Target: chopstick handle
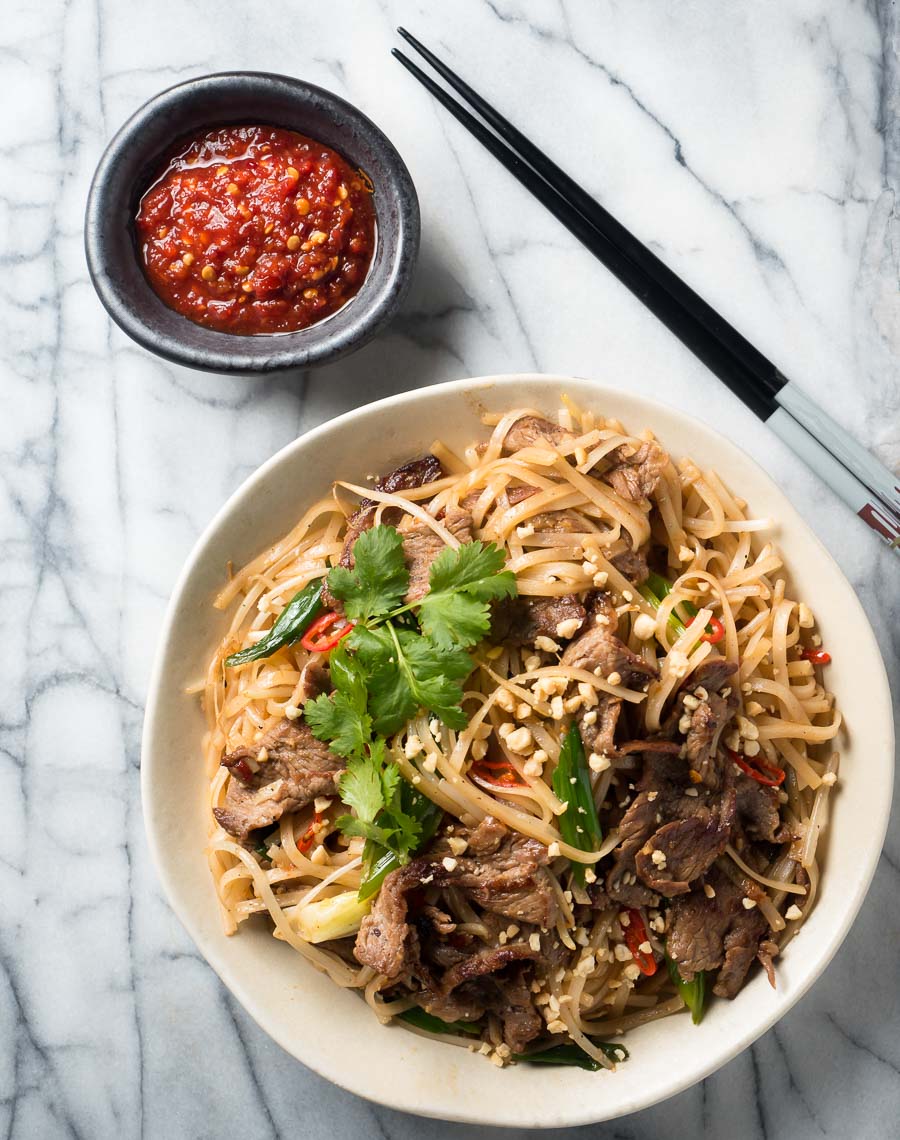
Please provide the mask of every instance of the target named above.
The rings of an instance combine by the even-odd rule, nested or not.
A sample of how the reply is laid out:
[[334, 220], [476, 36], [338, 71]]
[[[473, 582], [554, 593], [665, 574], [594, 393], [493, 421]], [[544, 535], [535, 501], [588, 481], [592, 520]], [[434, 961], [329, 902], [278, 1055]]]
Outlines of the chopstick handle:
[[900, 555], [900, 520], [871, 492], [814, 436], [784, 408], [778, 408], [766, 421], [768, 427], [799, 457], [885, 542]]
[[843, 427], [816, 404], [794, 382], [787, 382], [775, 395], [776, 402], [782, 407], [867, 487], [887, 505], [900, 521], [900, 476], [893, 473], [850, 435]]

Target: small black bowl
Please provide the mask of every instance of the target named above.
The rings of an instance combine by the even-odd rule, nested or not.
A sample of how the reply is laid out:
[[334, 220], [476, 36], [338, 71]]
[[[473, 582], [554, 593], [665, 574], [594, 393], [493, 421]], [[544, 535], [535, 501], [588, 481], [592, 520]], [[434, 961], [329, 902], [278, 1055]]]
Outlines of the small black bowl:
[[[375, 335], [396, 312], [408, 288], [419, 246], [420, 220], [416, 191], [404, 162], [381, 130], [355, 107], [326, 90], [289, 77], [257, 72], [234, 72], [207, 76], [174, 86], [151, 99], [129, 119], [110, 142], [96, 170], [87, 201], [84, 239], [88, 268], [98, 296], [113, 320], [144, 348], [174, 362], [209, 371], [249, 373], [322, 365], [357, 349]], [[206, 328], [169, 309], [151, 288], [140, 263], [133, 225], [141, 197], [160, 169], [160, 163], [177, 141], [215, 127], [249, 124], [271, 125], [300, 132], [331, 147], [372, 179], [377, 224], [376, 247], [368, 276], [359, 291], [341, 310], [319, 323], [295, 332], [246, 336]]]

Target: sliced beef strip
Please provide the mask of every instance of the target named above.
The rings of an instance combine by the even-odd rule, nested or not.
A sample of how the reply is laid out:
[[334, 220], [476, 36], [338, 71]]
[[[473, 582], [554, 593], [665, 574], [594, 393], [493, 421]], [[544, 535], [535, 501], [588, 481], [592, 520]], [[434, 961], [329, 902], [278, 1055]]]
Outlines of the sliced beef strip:
[[476, 1021], [489, 1012], [497, 1014], [501, 1021], [505, 1043], [515, 1052], [521, 1052], [542, 1030], [544, 1022], [535, 1008], [529, 984], [531, 965], [537, 955], [526, 943], [517, 943], [493, 948], [486, 948], [468, 956], [448, 970], [435, 988], [424, 990], [418, 999], [427, 1012], [448, 1022], [460, 1020]]
[[748, 879], [741, 886], [714, 866], [705, 877], [705, 885], [713, 890], [710, 898], [702, 886], [672, 902], [668, 914], [667, 951], [676, 963], [683, 980], [690, 981], [698, 971], [719, 971], [713, 990], [718, 996], [733, 998], [741, 988], [754, 957], [761, 955], [765, 964], [771, 965], [772, 945], [760, 946], [769, 925], [758, 908], [744, 909], [743, 897], [758, 898], [760, 890]]
[[304, 703], [329, 692], [332, 688], [327, 656], [322, 654], [312, 654], [301, 671], [300, 678], [302, 697]]
[[[387, 494], [398, 494], [424, 486], [443, 477], [444, 471], [439, 460], [431, 453], [408, 462], [379, 478], [374, 485], [377, 491]], [[367, 500], [362, 505], [368, 506], [372, 503]]]
[[668, 454], [655, 442], [645, 441], [629, 455], [630, 445], [623, 445], [611, 452], [608, 458], [612, 461], [612, 465], [605, 473], [603, 477], [621, 497], [633, 502], [638, 502], [650, 496], [656, 488], [662, 472], [669, 460]]
[[433, 872], [435, 864], [421, 858], [413, 860], [391, 872], [386, 876], [370, 914], [363, 918], [355, 943], [354, 954], [358, 961], [393, 980], [408, 972], [417, 964], [419, 955], [419, 940], [415, 929], [408, 921], [409, 902], [407, 896], [409, 892], [420, 888]]
[[[724, 730], [732, 718], [739, 704], [737, 694], [731, 693], [727, 699], [717, 693], [711, 693], [707, 699], [701, 701], [697, 708], [691, 712], [690, 726], [686, 738], [686, 758], [691, 770], [698, 773], [702, 785], [717, 791], [722, 785], [724, 777], [724, 765], [719, 753], [719, 741]], [[726, 759], [725, 764], [732, 766]]]
[[504, 916], [519, 924], [527, 923], [547, 928], [556, 923], [558, 906], [552, 880], [545, 867], [548, 859], [546, 846], [512, 832], [490, 817], [471, 831], [456, 824], [451, 833], [468, 840], [467, 854], [457, 857], [452, 871], [446, 868], [441, 860], [451, 852], [445, 840], [452, 831], [446, 830], [424, 855], [393, 871], [386, 877], [372, 911], [363, 921], [357, 938], [355, 954], [358, 960], [391, 978], [399, 977], [418, 960], [419, 938], [408, 920], [408, 893], [428, 884], [442, 890], [453, 886], [486, 911]]
[[[590, 753], [611, 755], [615, 752], [614, 738], [622, 707], [622, 699], [602, 692], [598, 697], [598, 704], [592, 709], [581, 708], [576, 717], [586, 753]], [[586, 718], [592, 714], [591, 723], [586, 723]]]
[[780, 815], [778, 793], [776, 788], [762, 785], [745, 774], [741, 773], [736, 776], [735, 784], [737, 817], [743, 833], [750, 839], [765, 842], [783, 842], [790, 838], [783, 827]]
[[[421, 487], [442, 477], [444, 473], [442, 466], [435, 456], [429, 454], [411, 461], [378, 478], [373, 486], [381, 493], [398, 494]], [[374, 525], [376, 514], [376, 502], [370, 499], [363, 499], [357, 511], [348, 518], [348, 527], [338, 565], [352, 569], [353, 563], [352, 549], [358, 537]], [[381, 514], [384, 521], [392, 526], [401, 518], [399, 511], [389, 508]], [[323, 587], [322, 601], [326, 608], [340, 608], [340, 603]]]
[[554, 639], [561, 637], [556, 630], [561, 623], [574, 619], [579, 622], [579, 629], [574, 632], [576, 636], [586, 620], [586, 609], [574, 594], [558, 597], [519, 597], [501, 600], [493, 606], [492, 627], [492, 639], [498, 643], [519, 646], [532, 645], [537, 637], [544, 636]]
[[[719, 794], [693, 787], [688, 780], [686, 762], [678, 755], [679, 747], [672, 742], [657, 741], [643, 753], [644, 766], [636, 797], [619, 823], [620, 842], [614, 853], [613, 865], [607, 874], [606, 888], [611, 898], [628, 906], [655, 905], [661, 895], [679, 894], [690, 888], [687, 884], [706, 870], [723, 850], [730, 836], [735, 814], [735, 793], [730, 785]], [[653, 860], [654, 850], [659, 850], [665, 858], [662, 866]]]
[[[388, 874], [371, 913], [363, 921], [354, 947], [357, 959], [393, 980], [419, 985], [415, 996], [426, 1011], [446, 1021], [478, 1020], [490, 1011], [501, 1019], [505, 1041], [514, 1051], [521, 1051], [541, 1030], [543, 1023], [534, 1006], [530, 986], [532, 964], [539, 954], [525, 941], [492, 946], [455, 934], [455, 924], [440, 908], [425, 903], [411, 916], [411, 901], [426, 888], [454, 886], [474, 898], [500, 884], [500, 895], [510, 896], [508, 888], [521, 866], [534, 863], [533, 852], [519, 848], [511, 854], [510, 832], [489, 816], [473, 831], [457, 826], [452, 830], [468, 837], [472, 856], [451, 873], [437, 859], [442, 849], [438, 841], [430, 853]], [[472, 873], [468, 864], [480, 861], [485, 870], [473, 892], [466, 888]], [[487, 915], [487, 926], [495, 928], [494, 937], [505, 924]], [[455, 941], [445, 941], [449, 934]]]
[[528, 415], [521, 418], [511, 427], [505, 438], [503, 447], [506, 452], [511, 453], [533, 445], [545, 442], [555, 446], [575, 438], [574, 434], [566, 429], [541, 417]]
[[489, 815], [484, 817], [474, 829], [468, 829], [460, 825], [450, 824], [443, 834], [453, 834], [466, 839], [469, 851], [473, 854], [479, 856], [492, 855], [497, 851], [508, 834], [508, 828], [494, 817]]
[[510, 506], [514, 506], [537, 493], [540, 488], [526, 484], [506, 488], [507, 500]]
[[658, 894], [637, 879], [635, 860], [638, 852], [662, 821], [662, 815], [658, 805], [648, 797], [648, 793], [642, 791], [634, 800], [619, 823], [619, 844], [615, 850], [613, 865], [607, 873], [605, 886], [607, 894], [613, 901], [629, 907], [635, 907], [656, 905], [659, 900]]
[[527, 519], [527, 525], [532, 525], [537, 532], [546, 532], [562, 534], [582, 534], [589, 533], [589, 529], [582, 516], [568, 510], [542, 512]]
[[[431, 527], [409, 516], [404, 516], [397, 528], [403, 537], [403, 553], [409, 573], [409, 588], [405, 598], [407, 603], [419, 600], [427, 593], [429, 586], [429, 575], [431, 564], [445, 548], [445, 543]], [[463, 544], [472, 541], [472, 522], [470, 513], [456, 508], [449, 508], [441, 521], [445, 528]]]
[[[701, 799], [694, 799], [696, 806], [687, 818], [673, 820], [659, 828], [638, 852], [635, 858], [636, 873], [643, 883], [666, 898], [689, 892], [691, 882], [703, 875], [723, 851], [730, 837], [735, 815], [735, 791], [730, 787], [720, 796], [707, 796], [708, 803]], [[660, 852], [665, 861], [656, 862], [653, 855]], [[680, 803], [679, 808], [684, 811], [686, 804]]]
[[615, 624], [611, 624], [609, 618], [601, 613], [599, 617], [603, 619], [599, 624], [596, 617], [593, 624], [589, 624], [582, 634], [566, 648], [561, 658], [561, 664], [583, 669], [591, 672], [600, 667], [603, 677], [607, 677], [612, 673], [618, 673], [625, 687], [645, 686], [649, 680], [658, 677], [658, 669], [630, 650], [615, 634]]
[[[448, 872], [441, 863], [434, 880], [441, 885], [451, 885], [465, 892], [467, 896], [485, 910], [507, 917], [518, 923], [529, 923], [545, 929], [552, 927], [558, 918], [558, 902], [552, 879], [545, 867], [548, 861], [547, 848], [537, 841], [510, 831], [495, 820], [489, 825], [484, 822], [467, 836], [465, 830], [457, 828], [456, 834], [469, 840], [466, 853], [456, 857], [456, 867]], [[436, 857], [444, 853], [439, 840], [432, 849]], [[503, 828], [503, 835], [498, 835], [498, 828]]]
[[649, 569], [645, 551], [627, 549], [612, 556], [609, 561], [621, 574], [632, 582], [639, 585], [646, 581], [649, 575]]
[[[241, 747], [225, 755], [221, 763], [231, 774], [223, 807], [214, 809], [214, 816], [226, 831], [242, 840], [252, 831], [273, 825], [285, 813], [299, 809], [317, 797], [337, 795], [337, 781], [344, 769], [344, 762], [313, 736], [308, 726], [300, 720], [291, 721], [286, 718], [254, 748]], [[247, 761], [256, 761], [261, 749], [266, 749], [268, 757], [254, 773]]]
[[727, 687], [727, 683], [738, 670], [738, 664], [727, 660], [721, 657], [708, 658], [697, 667], [689, 676], [682, 687], [683, 691], [693, 691], [698, 687], [704, 688], [708, 694], [717, 693]]

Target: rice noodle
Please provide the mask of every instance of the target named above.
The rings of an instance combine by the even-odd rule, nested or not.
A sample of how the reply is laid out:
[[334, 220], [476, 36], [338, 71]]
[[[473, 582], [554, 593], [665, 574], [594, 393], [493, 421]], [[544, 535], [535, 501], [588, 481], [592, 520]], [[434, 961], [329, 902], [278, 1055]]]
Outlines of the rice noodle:
[[[455, 732], [420, 711], [386, 746], [404, 780], [466, 829], [491, 816], [523, 839], [545, 846], [547, 885], [554, 899], [555, 929], [538, 933], [553, 952], [533, 966], [532, 993], [548, 1027], [534, 1049], [569, 1040], [607, 1069], [615, 1066], [596, 1043], [685, 1008], [665, 969], [641, 975], [626, 947], [622, 906], [606, 901], [598, 912], [590, 903], [620, 853], [642, 760], [615, 749], [630, 735], [675, 737], [683, 693], [697, 692], [698, 669], [720, 656], [740, 666], [731, 683], [741, 714], [727, 728], [753, 765], [785, 770], [777, 804], [786, 839], [771, 849], [728, 844], [717, 865], [752, 895], [783, 949], [811, 910], [820, 884], [819, 845], [839, 764], [832, 743], [841, 731], [841, 716], [812, 663], [799, 657], [810, 626], [805, 607], [791, 594], [779, 551], [765, 535], [773, 521], [751, 516], [714, 471], [702, 470], [689, 459], [665, 461], [651, 498], [632, 501], [617, 491], [612, 466], [634, 456], [652, 434], [630, 435], [622, 424], [563, 399], [558, 444], [538, 438], [511, 455], [505, 441], [516, 422], [541, 413], [520, 408], [484, 418], [494, 430], [459, 453], [439, 439], [430, 448], [445, 472], [433, 482], [394, 494], [344, 480], [309, 508], [292, 530], [231, 576], [213, 603], [230, 614], [228, 628], [194, 692], [202, 692], [207, 727], [203, 754], [209, 781], [209, 836], [206, 854], [227, 934], [250, 918], [265, 914], [276, 937], [342, 986], [357, 990], [385, 1024], [418, 1004], [414, 990], [354, 961], [346, 939], [314, 945], [301, 938], [292, 920], [306, 907], [359, 887], [367, 871], [362, 838], [342, 835], [335, 820], [348, 809], [334, 796], [283, 815], [262, 845], [251, 851], [226, 832], [212, 812], [226, 806], [233, 776], [220, 760], [235, 748], [247, 749], [246, 769], [257, 782], [265, 775], [267, 734], [303, 705], [309, 653], [298, 642], [243, 667], [225, 668], [229, 653], [260, 643], [296, 592], [325, 577], [343, 555], [350, 517], [363, 497], [375, 505], [376, 522], [402, 512], [450, 549], [461, 545], [444, 521], [449, 510], [467, 510], [475, 537], [502, 546], [522, 599], [571, 606], [605, 589], [619, 618], [619, 637], [660, 675], [644, 689], [607, 670], [561, 665], [562, 633], [536, 645], [516, 643], [476, 646], [462, 704], [468, 723]], [[596, 851], [570, 844], [562, 834], [566, 805], [552, 786], [560, 748], [573, 716], [610, 707], [621, 710], [619, 730], [609, 757], [592, 756], [591, 788], [604, 824]], [[457, 938], [493, 949], [503, 917], [477, 906], [465, 891], [451, 885], [426, 896], [451, 916]], [[672, 588], [657, 609], [630, 577], [649, 543]], [[503, 1063], [503, 1019], [494, 1012], [484, 1018], [481, 1049]], [[661, 913], [643, 907], [648, 942], [659, 960], [666, 945]], [[516, 777], [506, 786], [492, 784], [476, 766], [487, 756]], [[530, 938], [528, 923], [511, 921], [500, 943]], [[517, 726], [528, 728], [529, 744], [520, 755], [507, 742]], [[448, 1031], [439, 1040], [472, 1049], [473, 1038]], [[714, 618], [725, 634], [714, 647], [706, 631]], [[801, 919], [784, 919], [792, 899], [803, 903]], [[588, 869], [583, 884], [569, 875], [575, 864]], [[409, 1032], [434, 1035], [400, 1020]]]

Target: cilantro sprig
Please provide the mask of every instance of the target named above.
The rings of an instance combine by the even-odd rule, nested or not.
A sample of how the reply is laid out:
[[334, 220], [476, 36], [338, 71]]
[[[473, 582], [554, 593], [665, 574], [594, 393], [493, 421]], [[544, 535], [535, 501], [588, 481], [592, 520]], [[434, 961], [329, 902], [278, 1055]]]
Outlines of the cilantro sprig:
[[366, 873], [361, 891], [363, 898], [391, 867], [404, 862], [436, 829], [440, 813], [422, 794], [402, 779], [398, 766], [387, 757], [386, 741], [423, 709], [451, 728], [465, 727], [462, 683], [474, 666], [468, 650], [490, 632], [490, 602], [516, 594], [515, 574], [504, 569], [504, 553], [495, 546], [477, 541], [442, 551], [430, 566], [429, 591], [419, 600], [403, 603], [410, 585], [401, 536], [396, 529], [382, 524], [360, 535], [353, 546], [354, 567], [334, 567], [327, 576], [327, 590], [342, 602], [344, 613], [355, 627], [330, 654], [333, 692], [305, 703], [304, 716], [313, 733], [348, 763], [339, 785], [342, 801], [356, 813], [336, 820], [344, 834], [364, 836]]

